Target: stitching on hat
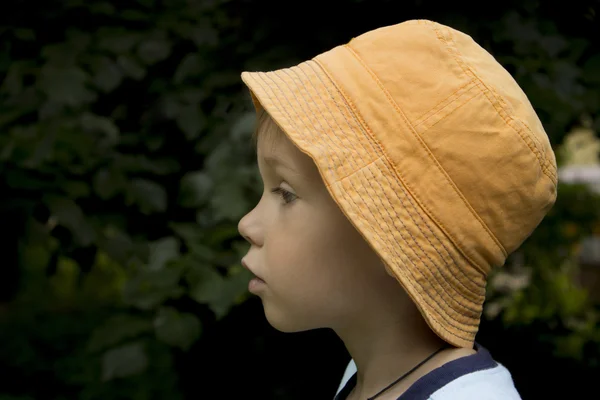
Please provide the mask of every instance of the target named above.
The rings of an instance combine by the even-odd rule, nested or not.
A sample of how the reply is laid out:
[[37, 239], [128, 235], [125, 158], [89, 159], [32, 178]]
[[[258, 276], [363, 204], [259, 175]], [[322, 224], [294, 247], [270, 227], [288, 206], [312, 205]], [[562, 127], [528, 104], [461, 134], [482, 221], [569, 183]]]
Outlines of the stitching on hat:
[[[306, 100], [303, 95], [300, 95], [301, 101], [296, 94], [282, 78], [282, 80], [291, 92], [293, 93], [294, 97], [298, 103], [302, 106], [302, 103], [306, 104], [307, 110], [310, 110], [310, 106]], [[287, 75], [292, 79], [295, 79], [288, 73], [292, 71], [292, 70], [291, 68], [289, 69], [282, 69], [281, 71]], [[303, 111], [306, 115], [309, 115], [314, 116], [314, 114], [309, 111], [305, 111], [304, 107], [302, 107]], [[353, 160], [357, 156], [356, 151], [356, 149], [352, 149], [354, 150], [353, 154], [355, 156], [348, 159]], [[335, 174], [336, 180], [340, 180], [339, 176], [336, 172]], [[340, 142], [343, 146], [344, 137], [340, 138]], [[353, 171], [351, 172], [343, 175], [347, 176], [350, 175], [355, 172]], [[346, 147], [350, 147], [348, 142], [347, 144], [346, 142]], [[320, 125], [320, 122], [315, 116], [315, 120], [319, 122]], [[314, 123], [311, 118], [311, 124], [314, 125]], [[354, 164], [352, 168], [348, 168], [352, 170], [354, 169]], [[325, 152], [324, 150], [323, 154], [327, 154], [326, 150]], [[332, 130], [333, 132], [333, 127], [329, 126]], [[342, 165], [341, 161], [338, 165]], [[370, 162], [375, 162], [375, 160], [374, 160]]]
[[[466, 74], [471, 75], [477, 79], [477, 83], [499, 115], [510, 128], [517, 133], [534, 154], [538, 160], [542, 171], [552, 182], [556, 184], [556, 176], [554, 172], [549, 170], [548, 165], [547, 158], [538, 147], [539, 143], [534, 141], [535, 136], [527, 125], [523, 124], [511, 116], [501, 107], [512, 109], [494, 89], [487, 86], [470, 66], [463, 62], [458, 56], [458, 51], [456, 47], [448, 42], [448, 41], [435, 26], [433, 23], [431, 28], [436, 32], [437, 38], [445, 44], [450, 54], [454, 57], [456, 62], [463, 70]], [[532, 135], [525, 135], [522, 131], [522, 124]], [[500, 104], [496, 104], [490, 96], [491, 92], [496, 99]], [[448, 33], [449, 40], [453, 42], [452, 35]], [[512, 125], [510, 121], [519, 126], [518, 128]], [[465, 65], [468, 70], [465, 69]]]
[[[425, 266], [428, 270], [431, 275], [433, 276], [437, 283], [443, 290], [449, 298], [455, 302], [461, 307], [468, 311], [470, 311], [473, 313], [477, 313], [480, 311], [473, 309], [454, 298], [454, 295], [450, 294], [451, 288], [458, 296], [465, 297], [457, 288], [450, 284], [450, 289], [446, 288], [443, 283], [438, 280], [437, 276], [429, 266], [422, 261]], [[422, 248], [420, 243], [412, 234], [406, 227], [402, 219], [398, 218], [394, 219], [389, 213], [389, 208], [384, 206], [389, 217], [393, 221], [398, 221], [402, 224], [402, 228], [409, 234], [413, 241], [419, 248], [422, 254], [428, 258], [432, 265], [434, 269], [436, 269], [438, 274], [442, 274], [442, 269], [438, 268], [435, 262], [431, 258], [427, 252]], [[328, 118], [326, 118], [322, 111], [321, 107], [317, 107], [318, 112], [320, 113], [322, 118], [315, 118], [321, 130], [323, 130], [323, 126], [321, 121], [325, 121], [333, 133], [335, 131]], [[300, 96], [298, 97], [291, 89], [284, 80], [280, 78], [283, 83], [288, 87], [288, 90], [292, 92], [296, 101], [300, 102], [299, 98], [302, 98], [302, 100], [307, 106], [310, 110], [310, 108], [304, 94], [300, 93]], [[320, 99], [323, 104], [326, 104], [326, 102], [321, 95], [319, 89], [315, 87], [311, 80], [301, 68], [300, 70], [304, 73], [307, 78], [307, 80], [312, 86], [317, 95]], [[401, 230], [398, 230], [403, 240], [411, 249], [414, 253], [418, 260], [420, 257], [415, 250], [402, 235]], [[346, 117], [343, 114], [339, 108], [336, 102], [336, 105], [346, 123], [351, 130], [354, 131]], [[292, 72], [297, 75], [297, 69], [287, 69], [282, 71], [293, 79], [288, 73], [288, 71]], [[314, 98], [305, 87], [306, 92], [306, 96], [310, 98]], [[327, 107], [324, 107], [328, 110], [331, 117], [337, 123], [333, 114]], [[413, 222], [417, 226], [416, 222], [412, 216], [409, 211], [409, 215]], [[374, 190], [370, 180], [366, 180], [373, 191]], [[469, 288], [465, 287], [463, 282], [457, 279], [457, 281], [461, 283], [465, 289], [469, 290]], [[331, 93], [324, 83], [321, 81], [328, 92], [331, 97]], [[391, 205], [391, 202], [385, 193], [382, 191], [387, 200]], [[363, 166], [357, 170], [363, 171], [366, 166]], [[393, 231], [390, 226], [386, 224], [391, 233]], [[311, 121], [314, 128], [318, 129], [316, 125]], [[446, 305], [454, 309], [450, 304], [446, 303]], [[271, 81], [276, 85], [277, 85], [272, 78], [271, 77]], [[404, 208], [408, 211], [405, 205], [403, 203], [403, 208]], [[392, 246], [388, 245], [392, 248], [396, 249], [396, 246]], [[302, 108], [303, 112], [307, 113], [306, 112], [303, 106]], [[479, 293], [472, 293], [476, 295], [481, 296]], [[332, 140], [332, 145], [336, 146], [335, 144]], [[438, 254], [443, 258], [438, 250]], [[323, 137], [328, 138], [328, 136], [326, 135]], [[435, 248], [431, 242], [429, 243]], [[381, 187], [378, 181], [377, 184]], [[381, 241], [384, 239], [380, 237]], [[443, 302], [446, 302], [445, 298]], [[402, 199], [399, 201], [403, 202]], [[301, 81], [303, 79], [298, 79]], [[336, 153], [331, 153], [334, 155]], [[467, 300], [471, 299], [465, 298]], [[357, 125], [360, 127], [360, 124]], [[380, 204], [383, 206], [383, 203]], [[313, 68], [309, 66], [311, 69]], [[289, 105], [292, 106], [292, 104]], [[323, 153], [326, 154], [326, 152]]]
[[[511, 104], [506, 101], [497, 91], [495, 87], [491, 86], [488, 86], [484, 84], [484, 85], [491, 93], [498, 102], [503, 110], [506, 114], [508, 119], [520, 126], [520, 129], [526, 129], [529, 133], [528, 137], [535, 146], [540, 155], [543, 160], [542, 164], [546, 164], [547, 158], [545, 153], [543, 150], [543, 146], [541, 142], [538, 137], [534, 135], [530, 127], [526, 124], [520, 120], [511, 117], [514, 113], [514, 109]], [[475, 71], [472, 72], [475, 74]]]
[[[507, 115], [506, 111], [502, 109], [501, 105], [493, 101], [490, 97], [490, 90], [473, 69], [458, 57], [458, 51], [450, 34], [449, 39], [445, 38], [434, 24], [430, 25], [435, 32], [437, 37], [442, 43], [446, 45], [447, 50], [454, 58], [457, 63], [463, 70], [467, 74], [475, 77], [478, 84], [494, 108], [495, 108], [499, 115], [509, 127], [515, 131], [534, 154], [538, 160], [538, 162], [542, 171], [550, 180], [555, 181], [548, 173], [547, 168], [545, 168], [545, 161], [542, 160], [542, 155], [529, 136], [528, 134], [526, 139], [521, 129], [517, 129], [509, 123], [508, 119], [515, 121], [513, 117]], [[452, 44], [448, 41], [452, 41]]]
[[[425, 125], [421, 131], [421, 135], [423, 135], [433, 127], [439, 123], [445, 120], [445, 118], [464, 106], [480, 94], [479, 90], [473, 93], [471, 93], [469, 97], [465, 99], [459, 104], [441, 116], [439, 119], [428, 126], [426, 124], [427, 121], [440, 114], [442, 110], [439, 112], [429, 117], [419, 125]], [[445, 108], [456, 103], [457, 99], [452, 102], [447, 104], [444, 108]], [[476, 88], [476, 84], [472, 87]], [[417, 128], [415, 126], [415, 131]]]
[[[465, 198], [431, 152], [431, 151], [423, 142], [421, 136], [416, 133], [404, 114], [396, 103], [391, 97], [389, 93], [383, 86], [377, 77], [350, 46], [345, 46], [350, 52], [361, 64], [371, 76], [375, 82], [383, 92], [390, 103], [410, 128], [411, 133], [414, 135], [430, 157], [434, 162], [434, 164], [459, 196], [465, 205], [491, 238], [501, 250], [506, 258], [507, 256], [506, 251], [502, 245], [489, 229]], [[458, 242], [445, 226], [433, 214], [421, 201], [421, 206], [429, 213], [431, 217], [455, 243]], [[462, 253], [471, 263], [479, 268], [482, 273], [486, 274], [487, 272], [470, 258], [466, 253]], [[417, 197], [411, 187], [403, 180], [404, 184], [412, 192], [413, 197]], [[393, 169], [401, 180], [401, 174], [396, 168]]]
[[[506, 111], [508, 115], [514, 115], [514, 110], [513, 106], [504, 99], [497, 91], [495, 87], [491, 86], [486, 86], [491, 92], [500, 104]], [[532, 131], [527, 124], [522, 123], [522, 124], [530, 133], [529, 137], [532, 142], [536, 147], [539, 152], [545, 163], [547, 159], [546, 155], [543, 151], [543, 146], [539, 139]], [[520, 123], [522, 121], [511, 118], [516, 122]]]
[[415, 129], [427, 120], [435, 116], [441, 111], [455, 102], [455, 100], [471, 90], [471, 88], [467, 88], [468, 86], [475, 85], [473, 81], [471, 80], [461, 86], [454, 91], [448, 96], [439, 102], [433, 107], [428, 111], [423, 114], [414, 120], [413, 125]]
[[[445, 278], [444, 273], [444, 269], [439, 267], [429, 254], [421, 245], [420, 241], [416, 239], [404, 223], [401, 218], [392, 219], [395, 230], [399, 233], [405, 243], [412, 251], [417, 258], [425, 267], [429, 273], [434, 279], [436, 284], [443, 288], [446, 295], [452, 298], [453, 296], [450, 292], [455, 292], [456, 295], [466, 298], [465, 294], [460, 292], [457, 287], [450, 283], [449, 287], [454, 290], [449, 290], [446, 286], [450, 280]], [[405, 203], [410, 201], [409, 197], [403, 200], [399, 195], [398, 198], [412, 221], [418, 229], [420, 229], [413, 215], [409, 210]], [[405, 230], [411, 238], [413, 244], [419, 248], [421, 255], [417, 254], [414, 248], [404, 237], [401, 232]], [[480, 311], [472, 308], [454, 299], [452, 299], [459, 305], [466, 310], [476, 314]], [[422, 232], [423, 236], [443, 259], [445, 258], [439, 252], [426, 235]], [[459, 282], [462, 287], [470, 291], [461, 280], [455, 278], [455, 281]], [[425, 256], [431, 263], [431, 267], [420, 257]], [[381, 205], [387, 212], [388, 208], [383, 203], [382, 199], [379, 199]], [[366, 169], [362, 169], [356, 172], [365, 175], [364, 171]], [[395, 225], [397, 221], [401, 224], [401, 229]], [[388, 203], [392, 205], [389, 197], [385, 196]], [[457, 311], [455, 307], [451, 306], [444, 300], [448, 306]], [[365, 176], [365, 179], [368, 183], [370, 180]], [[390, 226], [386, 223], [388, 229], [392, 230]], [[369, 171], [372, 178], [376, 177]], [[466, 299], [476, 303], [476, 300]], [[437, 275], [441, 276], [442, 283]], [[477, 294], [480, 298], [484, 296]], [[451, 272], [449, 269], [445, 272]], [[406, 254], [403, 250], [399, 250]], [[415, 265], [416, 269], [419, 266]], [[406, 196], [405, 192], [402, 193]]]
[[538, 160], [540, 168], [545, 175], [553, 182], [555, 182], [555, 175], [548, 168], [548, 164], [535, 144], [530, 135], [526, 135], [523, 131], [523, 126], [522, 122], [508, 115], [506, 111], [502, 109], [502, 105], [496, 103], [492, 97], [493, 96], [499, 103], [498, 95], [495, 95], [482, 81], [481, 85], [483, 86], [482, 91], [486, 96], [491, 105], [495, 108], [499, 116], [503, 119], [507, 126], [517, 133], [534, 154]]
[[[529, 138], [536, 143], [536, 147], [540, 153], [543, 157], [544, 161], [542, 166], [542, 170], [547, 169], [545, 170], [552, 175], [551, 179], [555, 185], [556, 183], [556, 173], [554, 169], [550, 170], [551, 163], [544, 150], [543, 151], [543, 146], [539, 138], [536, 136], [528, 125], [520, 120], [513, 118], [508, 115], [507, 117], [521, 129], [525, 129], [530, 133]], [[513, 108], [510, 104], [506, 102], [504, 98], [498, 94], [494, 87], [489, 87], [490, 91], [494, 94], [495, 98], [500, 102], [503, 107], [510, 110], [510, 114], [514, 114]], [[512, 128], [514, 131], [515, 129], [513, 126]]]
[[[514, 113], [512, 106], [504, 100], [504, 98], [498, 94], [495, 88], [486, 86], [494, 97], [500, 104], [503, 109], [502, 111], [506, 114], [505, 121], [513, 130], [526, 130], [530, 133], [527, 136], [535, 146], [543, 160], [540, 165], [542, 171], [546, 171], [552, 175], [548, 177], [553, 181], [555, 177], [554, 171], [550, 171], [548, 168], [548, 159], [538, 138], [533, 133], [529, 126], [520, 120], [512, 117], [509, 115]], [[517, 125], [518, 129], [510, 125], [510, 122]], [[488, 98], [491, 103], [493, 101]], [[510, 112], [506, 112], [507, 108]]]
[[[469, 323], [456, 320], [450, 316], [448, 316], [451, 320], [457, 323], [462, 326], [478, 326], [478, 324], [469, 324]], [[436, 290], [437, 297], [441, 298], [446, 304], [446, 305], [449, 309], [454, 311], [456, 312], [455, 308], [451, 306], [447, 302], [445, 298]], [[272, 76], [269, 74], [260, 74], [262, 75], [257, 75], [257, 77], [261, 77], [261, 79], [265, 79], [261, 76], [264, 75], [270, 79], [273, 84], [277, 87], [279, 86], [277, 83], [272, 80]], [[289, 114], [285, 108], [282, 108], [283, 112], [287, 115], [290, 122], [294, 120]], [[451, 321], [447, 321], [451, 326], [452, 324], [454, 328], [465, 331], [465, 332], [472, 333], [472, 332], [464, 330], [457, 326], [454, 326]], [[436, 302], [434, 298], [431, 298], [437, 305], [440, 309], [444, 310], [444, 307], [440, 306], [440, 304]], [[293, 107], [293, 106], [290, 102], [289, 98], [288, 98], [284, 96], [284, 98], [289, 104], [289, 105]], [[388, 244], [388, 248], [396, 250], [396, 246], [391, 246]], [[468, 309], [468, 307], [466, 307], [454, 299], [457, 303], [459, 305], [463, 307], [464, 308]], [[379, 238], [382, 242], [383, 243], [387, 243], [383, 238], [379, 237]], [[259, 84], [264, 91], [266, 89], [265, 88], [259, 82]], [[279, 102], [279, 95], [275, 94], [275, 97], [277, 97]], [[472, 310], [468, 310], [476, 313], [480, 313]], [[411, 263], [413, 263], [413, 261], [409, 258], [408, 258]], [[445, 292], [445, 289], [443, 285], [442, 284], [442, 288]], [[311, 123], [314, 127], [314, 124], [311, 119]], [[459, 313], [458, 314], [462, 316], [464, 315], [460, 313]], [[285, 79], [281, 81], [285, 83]], [[308, 132], [312, 131], [309, 128]], [[443, 319], [443, 314], [440, 313]], [[306, 129], [307, 128], [309, 127], [305, 125]], [[448, 295], [450, 294], [446, 292], [447, 296]], [[273, 94], [277, 92], [273, 91]], [[304, 125], [304, 121], [301, 119], [303, 123]], [[298, 98], [294, 95], [296, 97], [296, 101]], [[405, 238], [403, 240], [406, 242]], [[274, 105], [274, 107], [278, 107], [276, 106]], [[327, 154], [326, 152], [323, 154]], [[413, 251], [415, 250], [411, 248]], [[379, 236], [378, 233], [377, 236]], [[266, 85], [269, 86], [271, 85]], [[416, 256], [416, 251], [415, 254]]]
[[[442, 310], [438, 311], [435, 307], [429, 306], [433, 310], [455, 329], [471, 334], [472, 332], [455, 325], [447, 320], [444, 315], [448, 316], [451, 320], [463, 326], [479, 327], [479, 323], [470, 323], [461, 321], [450, 315], [444, 312], [449, 310], [461, 316], [476, 320], [478, 317], [469, 316], [464, 314], [448, 303], [442, 294], [435, 288], [435, 298], [431, 293], [428, 297]], [[407, 248], [410, 248], [415, 256], [422, 262], [426, 269], [434, 278], [437, 284], [442, 287], [443, 291], [446, 295], [451, 297], [444, 285], [440, 285], [439, 281], [427, 264], [422, 260], [414, 249], [403, 236], [400, 229], [395, 230], [399, 233]], [[414, 291], [420, 295], [416, 285], [417, 280], [411, 268], [405, 268], [400, 271], [405, 275], [407, 270], [411, 277], [410, 279], [407, 275], [404, 283], [409, 285]], [[388, 245], [388, 249], [392, 249], [398, 257], [400, 251], [404, 256], [417, 270], [421, 270], [403, 248]], [[462, 308], [475, 314], [480, 316], [480, 311], [469, 308], [455, 300]], [[412, 239], [415, 244], [419, 243], [406, 228], [404, 228]], [[356, 172], [360, 173], [364, 176], [364, 180], [368, 182], [369, 180], [364, 173], [362, 169]], [[441, 299], [448, 308], [442, 307], [438, 299]], [[430, 293], [421, 285], [417, 285], [422, 289], [424, 293]], [[433, 283], [430, 279], [425, 278], [429, 284]], [[420, 296], [425, 303], [430, 303], [425, 300], [423, 296]], [[385, 243], [379, 234], [375, 234]], [[410, 216], [412, 214], [405, 208]], [[431, 287], [437, 287], [434, 283]], [[357, 206], [353, 200], [351, 201]], [[389, 198], [385, 199], [389, 201]], [[421, 251], [424, 253], [421, 247]]]
[[[451, 254], [451, 253], [441, 240], [434, 234], [429, 225], [415, 206], [410, 200], [410, 196], [407, 195], [407, 197], [416, 214], [419, 215], [422, 222], [428, 229], [432, 236], [436, 238], [444, 249], [454, 265], [458, 271], [474, 285], [480, 291], [475, 291], [471, 288], [466, 286], [460, 279], [456, 279], [462, 286], [465, 289], [473, 295], [478, 298], [482, 296], [481, 284], [476, 282], [467, 274], [461, 269], [456, 260]], [[363, 135], [367, 137], [373, 136], [369, 134], [364, 130], [367, 129], [354, 115], [354, 112], [359, 113], [355, 108], [350, 106], [351, 102], [340, 87], [337, 86], [333, 80], [329, 75], [324, 67], [317, 62], [315, 62], [320, 69], [328, 76], [330, 81], [333, 85], [335, 89], [339, 92], [340, 97], [345, 101], [346, 108], [349, 114], [354, 120], [359, 129], [361, 130]], [[327, 87], [326, 83], [322, 80], [319, 74], [315, 71], [315, 74], [328, 92], [331, 98], [343, 117], [349, 129], [353, 130], [350, 123], [347, 118], [344, 114], [339, 107], [338, 103]], [[446, 258], [442, 255], [436, 245], [424, 234], [423, 235], [428, 242], [435, 250], [443, 261], [447, 262]], [[378, 150], [374, 148], [372, 141], [367, 141], [371, 147], [373, 151], [380, 154], [380, 158], [384, 156], [384, 154], [381, 148]], [[368, 165], [372, 164], [372, 162], [359, 168], [353, 173], [364, 169]], [[412, 216], [411, 214], [411, 218], [415, 224], [415, 226], [419, 226]], [[314, 71], [314, 69], [310, 63], [306, 64]], [[305, 75], [310, 83], [310, 79], [307, 74], [303, 71]], [[437, 264], [427, 256], [434, 265], [437, 266]], [[406, 189], [400, 185], [402, 191], [404, 192]], [[348, 176], [340, 178], [338, 179], [340, 180], [344, 179]], [[389, 171], [389, 167], [386, 163], [386, 167]], [[364, 147], [360, 141], [360, 143], [364, 150]], [[422, 250], [424, 254], [429, 254]], [[315, 91], [319, 92], [315, 87]], [[416, 239], [415, 241], [417, 244], [418, 242]], [[401, 201], [403, 199], [398, 199]], [[483, 292], [485, 289], [483, 287]], [[440, 270], [439, 268], [436, 269]]]

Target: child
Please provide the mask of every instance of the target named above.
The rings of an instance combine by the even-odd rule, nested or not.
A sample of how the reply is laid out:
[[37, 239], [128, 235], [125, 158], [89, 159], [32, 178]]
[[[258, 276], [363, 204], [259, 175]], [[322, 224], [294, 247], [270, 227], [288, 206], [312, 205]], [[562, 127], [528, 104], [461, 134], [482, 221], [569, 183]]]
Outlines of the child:
[[520, 399], [509, 372], [475, 341], [485, 296], [486, 278], [492, 268], [502, 266], [508, 256], [530, 235], [556, 201], [556, 161], [549, 140], [527, 97], [506, 70], [493, 57], [464, 33], [431, 21], [415, 20], [373, 30], [297, 66], [270, 72], [244, 72], [241, 77], [250, 90], [258, 114], [257, 159], [265, 190], [257, 206], [239, 222], [239, 231], [252, 245], [242, 263], [256, 275], [248, 289], [261, 298], [268, 323], [280, 331], [291, 332], [328, 327], [339, 335], [352, 357], [335, 399], [436, 399]]

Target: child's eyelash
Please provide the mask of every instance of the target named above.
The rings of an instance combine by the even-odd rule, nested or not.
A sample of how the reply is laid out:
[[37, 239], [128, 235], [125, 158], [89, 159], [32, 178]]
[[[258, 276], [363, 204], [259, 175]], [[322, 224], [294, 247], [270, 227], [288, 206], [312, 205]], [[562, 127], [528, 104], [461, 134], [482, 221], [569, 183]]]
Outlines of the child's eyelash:
[[296, 196], [292, 193], [280, 187], [276, 187], [278, 188], [274, 188], [270, 191], [273, 193], [279, 194], [283, 199], [286, 205], [287, 204], [288, 204], [295, 200]]

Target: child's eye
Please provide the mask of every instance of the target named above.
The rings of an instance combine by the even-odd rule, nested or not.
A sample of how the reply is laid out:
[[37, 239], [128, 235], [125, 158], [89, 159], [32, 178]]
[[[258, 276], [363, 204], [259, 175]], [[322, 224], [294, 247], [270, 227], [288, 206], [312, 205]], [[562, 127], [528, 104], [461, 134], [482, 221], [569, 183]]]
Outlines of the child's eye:
[[283, 199], [285, 204], [288, 204], [295, 200], [296, 196], [292, 193], [280, 187], [276, 187], [278, 188], [274, 188], [270, 191], [273, 193], [279, 194]]

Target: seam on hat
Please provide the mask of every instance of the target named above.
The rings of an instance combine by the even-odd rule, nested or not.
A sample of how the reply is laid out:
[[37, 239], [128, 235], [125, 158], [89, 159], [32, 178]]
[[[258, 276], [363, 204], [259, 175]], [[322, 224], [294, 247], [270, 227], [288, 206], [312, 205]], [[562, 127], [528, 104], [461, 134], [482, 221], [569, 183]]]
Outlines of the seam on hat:
[[[401, 218], [397, 218], [403, 229], [398, 229], [392, 221], [392, 227], [386, 221], [386, 225], [389, 230], [398, 232], [405, 246], [395, 246], [389, 244], [381, 236], [377, 235], [397, 256], [398, 252], [402, 252], [416, 271], [425, 270], [432, 276], [427, 280], [429, 284], [440, 289], [435, 289], [435, 295], [441, 299], [443, 305], [438, 301], [434, 300], [443, 311], [446, 307], [459, 315], [468, 319], [477, 319], [466, 314], [467, 312], [478, 314], [482, 311], [472, 307], [482, 306], [476, 301], [474, 301], [460, 292], [459, 288], [448, 280], [444, 279], [440, 269], [421, 245], [419, 240], [406, 228], [406, 225]], [[412, 213], [408, 208], [405, 203], [410, 201], [408, 194], [406, 201], [398, 197], [401, 205], [407, 212], [415, 225], [420, 229], [416, 224]], [[475, 327], [480, 325], [471, 323], [464, 322], [452, 317], [449, 318], [464, 326], [471, 326]], [[415, 275], [411, 268], [407, 268], [411, 276], [411, 285], [415, 286], [412, 282], [417, 282]], [[369, 182], [363, 168], [356, 172], [363, 176], [364, 181]], [[384, 204], [383, 200], [379, 197], [379, 202], [384, 210], [389, 209]], [[460, 297], [471, 305], [466, 305], [454, 297]], [[393, 203], [388, 196], [384, 196], [390, 205]], [[406, 249], [410, 249], [414, 257], [408, 255]], [[423, 268], [416, 262], [412, 260], [418, 260], [423, 266]], [[404, 230], [408, 236], [408, 238], [401, 232]], [[426, 262], [423, 256], [427, 258], [431, 264]], [[448, 287], [441, 283], [440, 279], [445, 282]], [[409, 243], [409, 238], [412, 239], [413, 244]], [[415, 245], [420, 251], [416, 251]], [[377, 160], [383, 160], [383, 157]], [[424, 234], [422, 235], [428, 240]]]
[[[446, 47], [449, 53], [452, 55], [456, 62], [466, 74], [474, 77], [491, 104], [499, 115], [504, 121], [507, 126], [517, 133], [537, 158], [542, 171], [546, 175], [553, 181], [554, 179], [547, 174], [546, 161], [546, 157], [538, 147], [538, 143], [531, 137], [535, 135], [527, 135], [527, 140], [524, 136], [524, 133], [510, 124], [508, 118], [515, 124], [520, 125], [519, 121], [514, 118], [506, 111], [507, 103], [492, 88], [488, 87], [470, 65], [460, 58], [460, 54], [456, 46], [451, 33], [448, 28], [448, 38], [444, 37], [435, 23], [429, 24], [435, 32], [437, 37]], [[500, 104], [496, 104], [490, 96], [491, 93], [496, 100]], [[530, 133], [532, 131], [527, 127]]]
[[[459, 315], [463, 316], [465, 315], [457, 311], [455, 307], [451, 306], [443, 295], [444, 291], [447, 296], [450, 296], [449, 292], [442, 287], [442, 292], [436, 291], [437, 298], [430, 296], [428, 296], [434, 304], [438, 306], [441, 311], [437, 310], [429, 304], [428, 306], [433, 310], [444, 320], [444, 316], [450, 319], [445, 321], [444, 324], [449, 324], [452, 328], [468, 333], [470, 338], [474, 333], [474, 332], [466, 330], [462, 328], [467, 326], [478, 327], [479, 323], [472, 324], [455, 319], [452, 315], [443, 313], [443, 310], [447, 309], [437, 301], [441, 299], [445, 303], [448, 308], [454, 312]], [[281, 112], [282, 111], [287, 115], [289, 122], [294, 121], [293, 120], [285, 108], [279, 108], [275, 103], [271, 101], [271, 104]], [[395, 249], [397, 250], [395, 246], [388, 244], [387, 241], [380, 237], [380, 239], [383, 243], [387, 245], [388, 249]], [[470, 340], [465, 337], [459, 336], [452, 332], [448, 330], [444, 325], [440, 324], [445, 330], [459, 338]], [[277, 83], [273, 81], [270, 74], [264, 74], [265, 76], [269, 76], [272, 82], [275, 87], [280, 87]], [[262, 84], [257, 80], [254, 81], [260, 86], [265, 93], [266, 91]], [[290, 102], [290, 98], [284, 95], [284, 99], [289, 103]], [[413, 260], [405, 254], [403, 255], [408, 258], [409, 261], [414, 264]], [[468, 310], [465, 306], [455, 300], [457, 304]], [[276, 93], [275, 96], [280, 104], [281, 101]], [[257, 79], [259, 77], [264, 81], [261, 75], [257, 75]], [[265, 80], [265, 82], [269, 88], [270, 86]], [[313, 122], [311, 121], [309, 122], [315, 127]], [[414, 287], [411, 281], [409, 284]], [[458, 326], [452, 323], [451, 321], [459, 325]], [[416, 251], [413, 248], [413, 250], [417, 256]], [[351, 197], [349, 201], [353, 201]], [[276, 92], [271, 88], [274, 93]], [[405, 241], [407, 239], [402, 239]], [[305, 127], [309, 127], [305, 125]], [[469, 318], [468, 316], [465, 318]]]
[[[471, 94], [465, 99], [464, 99], [459, 103], [458, 101], [460, 97], [449, 103], [437, 112], [424, 120], [418, 125], [422, 129], [417, 129], [417, 126], [415, 126], [415, 130], [420, 131], [420, 134], [423, 135], [433, 127], [439, 123], [445, 120], [446, 117], [452, 114], [462, 107], [467, 104], [476, 97], [482, 93], [471, 89], [478, 89], [477, 85], [473, 82], [473, 87], [467, 92], [462, 93], [465, 94]], [[437, 120], [430, 124], [427, 124], [428, 121], [435, 117], [441, 115]], [[454, 106], [451, 109], [442, 114], [443, 110], [450, 106]], [[472, 91], [475, 93], [468, 93]]]
[[[512, 118], [508, 116], [513, 122], [521, 127], [521, 129], [525, 128], [530, 133], [529, 137], [537, 143], [538, 149], [544, 158], [544, 164], [542, 165], [542, 169], [546, 168], [547, 171], [551, 174], [554, 179], [551, 179], [555, 185], [556, 183], [556, 172], [554, 169], [550, 170], [551, 163], [550, 159], [543, 150], [543, 145], [537, 137], [533, 133], [531, 129], [528, 125], [521, 121], [517, 119]], [[495, 98], [500, 102], [502, 106], [512, 112], [513, 108], [510, 104], [506, 102], [504, 98], [498, 94], [494, 87], [489, 87], [490, 91], [494, 94]]]
[[413, 121], [413, 125], [415, 129], [422, 124], [427, 120], [435, 116], [441, 111], [455, 102], [455, 100], [459, 98], [472, 89], [467, 87], [471, 85], [475, 86], [475, 84], [471, 78], [468, 82], [462, 85], [454, 91], [448, 96], [440, 101], [433, 107], [428, 111], [424, 113], [417, 118]]
[[[457, 63], [467, 75], [472, 75], [476, 80], [482, 91], [486, 96], [498, 114], [504, 121], [507, 126], [517, 133], [530, 150], [535, 156], [542, 171], [550, 180], [554, 182], [554, 178], [546, 165], [545, 157], [537, 147], [530, 135], [526, 135], [519, 129], [509, 123], [509, 119], [518, 125], [515, 118], [509, 115], [507, 111], [501, 107], [501, 104], [496, 104], [490, 97], [491, 91], [474, 70], [461, 59], [459, 57], [459, 53], [450, 34], [448, 39], [444, 37], [436, 25], [432, 23], [430, 25], [435, 32], [438, 40], [444, 44]], [[501, 103], [498, 99], [497, 103]]]
[[[357, 53], [350, 46], [346, 45], [345, 47], [362, 65], [383, 92], [390, 103], [396, 110], [401, 117], [408, 125], [412, 134], [417, 138], [417, 140], [426, 151], [434, 162], [434, 165], [439, 169], [472, 214], [481, 225], [502, 252], [506, 259], [507, 253], [504, 247], [477, 213], [468, 202], [462, 193], [443, 168], [439, 163], [427, 145], [423, 142], [422, 138], [415, 130], [397, 104], [391, 97], [389, 93], [383, 86], [381, 82], [371, 69], [367, 66]], [[458, 242], [445, 226], [422, 202], [418, 203], [427, 211], [430, 216], [455, 243]], [[479, 268], [482, 273], [486, 274], [485, 270], [471, 259], [466, 253], [462, 254], [472, 263]], [[413, 197], [417, 198], [412, 189], [406, 182], [405, 185], [412, 193]], [[401, 173], [395, 168], [392, 168], [400, 178]], [[395, 165], [390, 162], [386, 152], [384, 150], [384, 153], [391, 165]]]
[[[545, 153], [543, 150], [543, 145], [537, 136], [533, 134], [532, 130], [527, 124], [523, 123], [519, 120], [511, 118], [516, 123], [523, 126], [530, 133], [529, 137], [532, 142], [536, 147], [543, 159], [545, 164], [547, 162], [547, 158]], [[501, 107], [503, 107], [508, 115], [514, 114], [514, 109], [510, 103], [506, 102], [504, 98], [498, 93], [495, 87], [486, 85], [486, 89], [487, 87], [493, 95], [495, 99], [499, 102]]]
[[[435, 237], [452, 262], [447, 264], [453, 264], [460, 273], [478, 289], [474, 289], [463, 283], [460, 279], [456, 279], [464, 289], [477, 298], [481, 297], [486, 288], [481, 289], [481, 285], [463, 271], [456, 260], [451, 254], [450, 250], [444, 245], [443, 241], [434, 234], [425, 217], [424, 218], [410, 199], [410, 193], [406, 196], [416, 214], [420, 217], [422, 223], [426, 226], [433, 237]], [[358, 112], [346, 94], [335, 82], [327, 71], [325, 67], [315, 60], [314, 62], [327, 78], [329, 82], [337, 92], [344, 102], [348, 113], [354, 120], [358, 128], [364, 136], [373, 137], [369, 129], [365, 122], [361, 122], [356, 116]], [[337, 103], [338, 103], [329, 90], [326, 83], [322, 80], [318, 72], [312, 67], [310, 61], [305, 64], [313, 70], [327, 92], [340, 111], [340, 115], [344, 119], [350, 130], [354, 130], [350, 122], [341, 110]], [[375, 161], [362, 166], [352, 173], [339, 179], [342, 180], [372, 164], [380, 159], [384, 158], [384, 154], [379, 143], [374, 145], [375, 140], [366, 140], [373, 151], [380, 155]], [[424, 237], [441, 258], [444, 262], [448, 262], [434, 243], [424, 233]], [[403, 184], [400, 184], [402, 191], [408, 191]], [[305, 76], [310, 79], [306, 74], [306, 72], [301, 69]], [[385, 164], [388, 170], [390, 170], [388, 164]], [[361, 141], [361, 147], [365, 148]], [[418, 224], [412, 219], [416, 226]], [[423, 254], [428, 254], [424, 250]], [[380, 147], [379, 151], [376, 147]], [[429, 259], [434, 264], [433, 260]]]

